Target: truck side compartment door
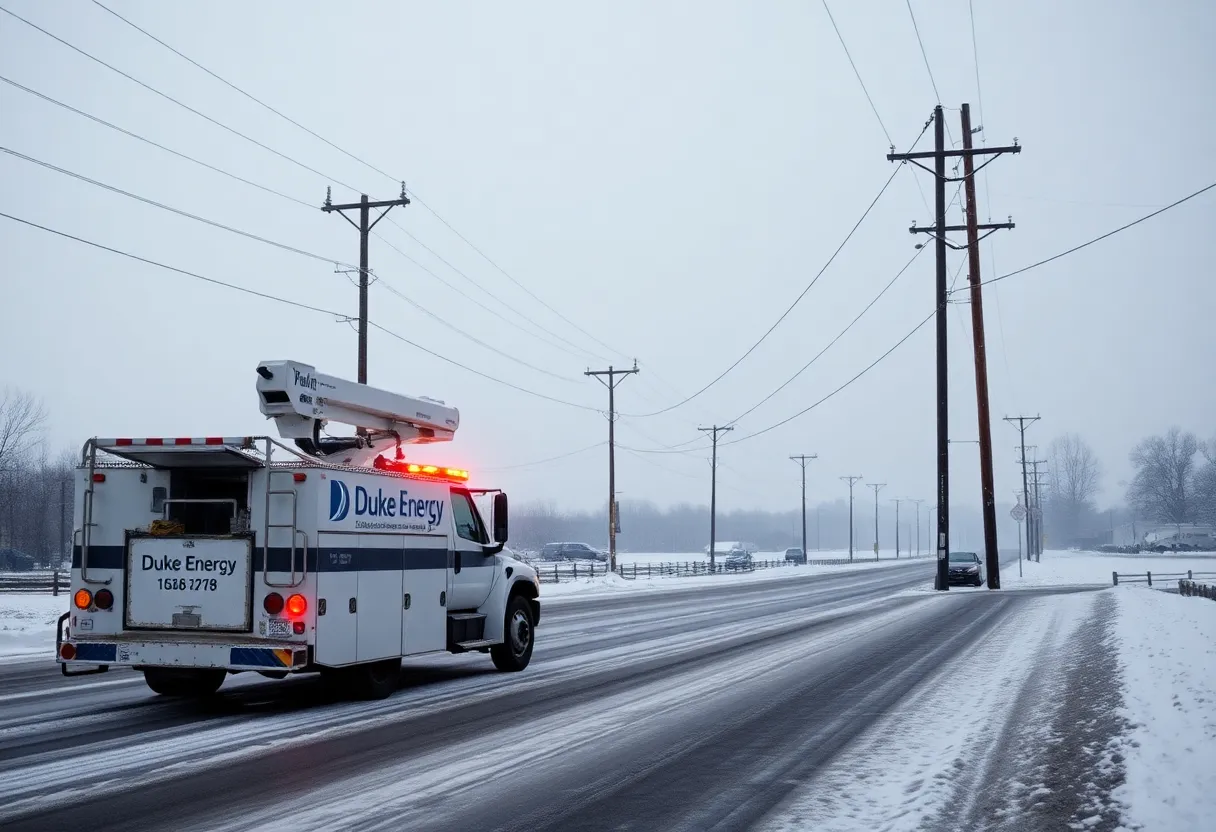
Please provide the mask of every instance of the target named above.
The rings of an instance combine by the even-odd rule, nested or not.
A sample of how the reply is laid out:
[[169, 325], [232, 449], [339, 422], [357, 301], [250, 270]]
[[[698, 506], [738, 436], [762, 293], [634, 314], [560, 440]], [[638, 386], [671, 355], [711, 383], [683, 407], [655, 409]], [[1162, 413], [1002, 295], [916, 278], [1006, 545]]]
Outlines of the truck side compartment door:
[[404, 536], [397, 534], [364, 534], [359, 534], [357, 585], [358, 590], [356, 656], [360, 662], [401, 656], [403, 624], [402, 573], [404, 547]]
[[357, 616], [359, 585], [359, 574], [356, 569], [359, 540], [357, 534], [319, 533], [316, 580], [318, 605], [315, 618], [316, 624], [314, 659], [319, 665], [338, 666], [351, 664], [357, 661]]
[[402, 655], [409, 655], [446, 649], [447, 628], [449, 560], [450, 553], [446, 535], [405, 535], [404, 540], [404, 553], [402, 594], [398, 604], [405, 607], [402, 625]]

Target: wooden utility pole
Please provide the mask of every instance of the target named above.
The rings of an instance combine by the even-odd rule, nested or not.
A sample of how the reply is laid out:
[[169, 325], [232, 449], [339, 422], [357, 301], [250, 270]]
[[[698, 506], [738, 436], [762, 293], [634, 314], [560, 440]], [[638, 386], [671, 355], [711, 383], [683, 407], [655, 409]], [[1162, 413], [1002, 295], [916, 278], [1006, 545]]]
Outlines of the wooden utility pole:
[[710, 535], [711, 536], [709, 553], [710, 557], [710, 573], [716, 572], [716, 478], [718, 437], [720, 433], [728, 432], [733, 430], [733, 426], [719, 426], [715, 425], [708, 428], [699, 426], [698, 431], [703, 431], [711, 434], [712, 442], [711, 477], [711, 512]]
[[[974, 164], [972, 155], [965, 155], [963, 159], [969, 263], [969, 276], [977, 399], [982, 501], [987, 584], [989, 589], [1000, 589], [1000, 567], [996, 521], [994, 482], [985, 337], [982, 301], [981, 262], [979, 246]], [[963, 103], [961, 109], [961, 119], [963, 147], [966, 151], [972, 150], [972, 133], [969, 104]], [[1012, 228], [1014, 223], [1009, 222], [1007, 227]]]
[[854, 500], [853, 495], [855, 483], [863, 479], [863, 476], [842, 476], [840, 479], [848, 482], [849, 486], [849, 560], [851, 563], [854, 559], [854, 529], [853, 510]]
[[[608, 511], [609, 539], [609, 571], [617, 571], [616, 554], [616, 536], [618, 524], [615, 490], [615, 444], [614, 427], [616, 417], [614, 395], [615, 388], [625, 376], [639, 373], [636, 361], [631, 369], [619, 370], [610, 365], [607, 370], [586, 371], [584, 375], [594, 377], [607, 387], [609, 396], [609, 410], [608, 414], [609, 428], [609, 479], [608, 488], [609, 492]], [[607, 381], [603, 380], [606, 375]]]
[[790, 459], [800, 464], [801, 472], [801, 501], [802, 533], [801, 537], [802, 543], [802, 551], [805, 558], [807, 555], [807, 533], [806, 510], [806, 467], [808, 460], [817, 459], [817, 454], [801, 454], [799, 455], [791, 455]]
[[925, 501], [922, 499], [909, 499], [910, 502], [916, 505], [916, 555], [918, 558], [921, 554], [921, 539], [920, 516], [920, 510], [921, 504]]
[[886, 483], [868, 483], [868, 487], [874, 489], [875, 498], [874, 531], [874, 545], [873, 547], [876, 560], [879, 559], [879, 502], [878, 495], [880, 490], [885, 487]]
[[1041, 561], [1043, 531], [1043, 513], [1040, 489], [1041, 480], [1038, 466], [1047, 464], [1048, 460], [1030, 460], [1029, 463], [1032, 467], [1033, 488], [1032, 493], [1034, 504], [1031, 510], [1031, 517], [1034, 529], [1035, 562]]
[[[1012, 424], [1016, 421], [1020, 436], [1020, 459], [1022, 470], [1022, 503], [1028, 512], [1031, 508], [1028, 482], [1025, 435], [1026, 426], [1037, 421], [1042, 417], [1036, 415], [1032, 417], [1027, 416], [1007, 417], [1002, 419]], [[1031, 560], [1031, 532], [1032, 523], [1028, 515], [1026, 527], [1026, 559]]]
[[[394, 206], [411, 204], [406, 193], [404, 181], [402, 182], [400, 197], [394, 200], [370, 201], [366, 194], [362, 194], [359, 202], [339, 205], [333, 205], [331, 197], [331, 189], [327, 189], [327, 195], [321, 210], [327, 213], [336, 211], [360, 232], [359, 292], [358, 351], [358, 383], [367, 384], [367, 349], [369, 273], [368, 240], [371, 230]], [[359, 209], [359, 222], [355, 223], [343, 212]], [[370, 209], [384, 209], [374, 221], [370, 221]]]
[[896, 558], [898, 559], [900, 555], [900, 504], [902, 500], [901, 498], [892, 498], [891, 501], [895, 503], [896, 509], [895, 534]]
[[[938, 515], [935, 545], [937, 560], [935, 588], [944, 591], [949, 590], [947, 557], [949, 541], [949, 449], [948, 428], [947, 309], [949, 293], [946, 256], [947, 247], [959, 250], [964, 247], [947, 241], [948, 232], [969, 231], [969, 226], [947, 226], [946, 221], [946, 182], [958, 181], [958, 177], [948, 178], [946, 174], [946, 159], [951, 156], [966, 159], [982, 155], [998, 156], [1005, 152], [1018, 153], [1021, 148], [1015, 145], [1008, 147], [950, 150], [945, 149], [943, 110], [940, 104], [934, 109], [935, 135], [935, 149], [929, 152], [891, 153], [887, 155], [888, 160], [910, 162], [933, 174], [935, 182], [935, 225], [929, 228], [911, 227], [910, 233], [927, 233], [934, 236], [936, 243], [937, 440], [937, 503]], [[932, 158], [936, 165], [931, 170], [917, 160]], [[977, 231], [996, 227], [990, 224], [974, 226]]]

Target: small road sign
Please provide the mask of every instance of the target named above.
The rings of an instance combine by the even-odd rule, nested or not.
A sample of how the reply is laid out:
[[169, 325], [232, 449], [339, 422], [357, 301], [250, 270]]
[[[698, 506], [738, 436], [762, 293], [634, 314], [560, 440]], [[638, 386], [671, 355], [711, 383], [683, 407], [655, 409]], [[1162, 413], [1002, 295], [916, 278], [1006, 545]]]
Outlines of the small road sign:
[[1027, 513], [1027, 509], [1020, 502], [1011, 509], [1010, 515], [1016, 522], [1021, 523], [1025, 520]]

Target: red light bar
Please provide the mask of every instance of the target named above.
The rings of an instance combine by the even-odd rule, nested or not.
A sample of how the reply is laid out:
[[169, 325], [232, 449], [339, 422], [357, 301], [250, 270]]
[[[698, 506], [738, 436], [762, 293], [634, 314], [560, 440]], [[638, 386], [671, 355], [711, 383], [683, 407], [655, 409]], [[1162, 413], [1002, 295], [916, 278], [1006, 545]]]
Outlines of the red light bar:
[[467, 482], [469, 475], [468, 470], [443, 466], [390, 460], [386, 457], [380, 456], [375, 459], [373, 467], [419, 477], [431, 478], [456, 482]]

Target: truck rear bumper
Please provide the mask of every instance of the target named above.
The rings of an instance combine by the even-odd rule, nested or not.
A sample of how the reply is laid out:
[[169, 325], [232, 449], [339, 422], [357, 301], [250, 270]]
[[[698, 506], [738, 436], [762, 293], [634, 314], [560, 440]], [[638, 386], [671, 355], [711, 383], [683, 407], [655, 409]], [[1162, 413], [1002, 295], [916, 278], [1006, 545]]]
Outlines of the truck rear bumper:
[[[70, 667], [86, 665], [180, 667], [185, 668], [221, 668], [229, 670], [276, 671], [300, 670], [309, 663], [306, 645], [277, 644], [273, 643], [253, 645], [245, 644], [139, 641], [103, 642], [69, 641], [62, 644], [57, 661]], [[71, 659], [66, 658], [65, 653], [71, 654]]]

